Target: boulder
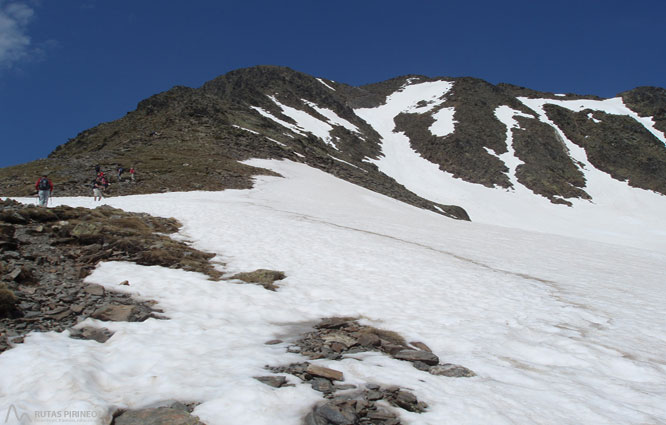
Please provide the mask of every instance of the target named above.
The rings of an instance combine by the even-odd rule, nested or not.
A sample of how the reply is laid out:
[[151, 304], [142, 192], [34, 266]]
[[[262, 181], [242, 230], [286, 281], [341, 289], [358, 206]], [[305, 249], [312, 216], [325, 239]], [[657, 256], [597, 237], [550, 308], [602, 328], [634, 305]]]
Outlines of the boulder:
[[413, 362], [419, 361], [432, 366], [439, 364], [439, 358], [434, 354], [426, 351], [416, 350], [400, 350], [392, 356], [397, 359], [402, 360]]
[[459, 365], [451, 364], [447, 363], [447, 364], [433, 366], [429, 369], [429, 373], [439, 376], [456, 377], [472, 377], [477, 375], [469, 369]]
[[266, 289], [274, 291], [278, 288], [274, 283], [275, 281], [284, 279], [286, 276], [284, 272], [265, 269], [259, 269], [252, 272], [239, 273], [231, 277], [230, 279], [237, 279], [247, 283], [257, 284], [262, 286]]
[[267, 385], [277, 388], [279, 388], [283, 386], [287, 383], [286, 377], [282, 376], [260, 376], [256, 377], [253, 377], [257, 380]]

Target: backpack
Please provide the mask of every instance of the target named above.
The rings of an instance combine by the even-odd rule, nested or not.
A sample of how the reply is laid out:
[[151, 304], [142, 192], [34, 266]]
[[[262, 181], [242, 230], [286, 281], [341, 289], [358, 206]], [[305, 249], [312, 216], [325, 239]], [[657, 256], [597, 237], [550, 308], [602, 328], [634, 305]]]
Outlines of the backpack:
[[44, 178], [41, 178], [38, 185], [39, 190], [50, 190], [50, 185], [48, 179]]

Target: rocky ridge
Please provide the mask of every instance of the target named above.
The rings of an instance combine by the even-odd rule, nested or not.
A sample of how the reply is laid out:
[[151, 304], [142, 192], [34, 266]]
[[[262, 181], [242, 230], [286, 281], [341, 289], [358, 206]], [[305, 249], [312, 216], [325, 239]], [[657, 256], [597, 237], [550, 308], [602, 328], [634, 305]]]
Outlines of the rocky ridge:
[[[0, 196], [27, 196], [34, 192], [34, 182], [40, 174], [47, 172], [55, 182], [57, 195], [89, 195], [94, 165], [99, 164], [111, 177], [109, 196], [170, 191], [244, 189], [252, 186], [252, 176], [274, 173], [241, 163], [250, 158], [283, 159], [305, 163], [353, 183], [418, 207], [459, 219], [469, 219], [462, 206], [441, 205], [418, 196], [379, 170], [371, 161], [383, 156], [379, 133], [355, 113], [355, 109], [382, 106], [388, 96], [407, 85], [445, 80], [453, 85], [433, 109], [423, 113], [402, 113], [395, 118], [394, 129], [408, 135], [413, 150], [456, 178], [489, 187], [512, 188], [507, 166], [497, 156], [507, 152], [506, 127], [495, 114], [498, 107], [507, 106], [523, 115], [517, 117], [520, 127], [514, 129], [513, 150], [522, 163], [515, 172], [519, 183], [555, 203], [570, 204], [569, 198], [589, 199], [581, 166], [573, 160], [554, 127], [539, 120], [536, 113], [520, 101], [520, 97], [562, 100], [601, 100], [593, 96], [545, 93], [507, 84], [494, 85], [475, 78], [433, 78], [409, 75], [359, 87], [317, 78], [284, 67], [260, 66], [230, 72], [206, 83], [200, 88], [176, 87], [139, 102], [136, 109], [120, 119], [85, 130], [57, 148], [45, 159], [0, 170]], [[594, 166], [616, 179], [626, 180], [632, 185], [665, 194], [664, 177], [666, 173], [666, 146], [632, 118], [611, 115], [592, 110], [575, 112], [550, 104], [546, 106], [549, 119], [573, 141], [586, 150]], [[642, 117], [652, 117], [657, 129], [666, 130], [666, 89], [641, 87], [620, 94], [625, 104]], [[433, 115], [443, 108], [453, 108], [456, 129], [446, 136], [436, 136], [428, 129], [434, 121]], [[294, 113], [309, 117], [331, 128], [329, 140], [324, 140], [298, 126]], [[137, 181], [132, 184], [114, 177], [118, 165], [137, 169]], [[342, 126], [337, 119], [348, 122]]]

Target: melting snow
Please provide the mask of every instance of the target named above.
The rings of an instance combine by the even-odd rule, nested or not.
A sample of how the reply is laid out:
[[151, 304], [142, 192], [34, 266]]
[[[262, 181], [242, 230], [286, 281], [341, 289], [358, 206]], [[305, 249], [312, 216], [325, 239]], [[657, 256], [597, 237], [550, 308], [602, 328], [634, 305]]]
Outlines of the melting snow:
[[[0, 355], [0, 417], [4, 418], [10, 404], [20, 412], [72, 409], [105, 412], [118, 408], [138, 408], [166, 399], [204, 402], [193, 411], [207, 424], [297, 425], [321, 395], [292, 377], [295, 387], [273, 389], [251, 378], [268, 374], [263, 365], [280, 365], [303, 360], [299, 355], [285, 352], [285, 345], [264, 345], [267, 340], [287, 335], [293, 325], [332, 315], [361, 316], [367, 324], [396, 331], [408, 339], [426, 342], [443, 361], [461, 364], [477, 372], [476, 378], [456, 379], [433, 376], [384, 355], [371, 355], [340, 361], [318, 360], [314, 363], [344, 371], [346, 383], [361, 385], [367, 382], [407, 387], [431, 407], [422, 415], [400, 411], [402, 421], [412, 424], [596, 424], [663, 423], [666, 419], [664, 383], [666, 379], [666, 316], [662, 314], [666, 296], [663, 272], [666, 250], [650, 251], [483, 224], [451, 220], [368, 191], [299, 163], [255, 160], [249, 164], [272, 169], [286, 178], [259, 176], [255, 189], [161, 194], [111, 198], [104, 200], [115, 207], [176, 218], [184, 224], [179, 236], [195, 241], [195, 247], [217, 253], [229, 273], [264, 268], [284, 270], [287, 276], [276, 293], [257, 286], [210, 281], [198, 273], [118, 262], [102, 263], [87, 280], [146, 299], [155, 299], [171, 320], [150, 319], [142, 323], [103, 323], [88, 319], [90, 325], [108, 327], [116, 332], [105, 344], [68, 338], [66, 333], [31, 334], [23, 344]], [[92, 198], [54, 198], [54, 204], [92, 207]], [[521, 219], [535, 212], [514, 206], [513, 213]], [[569, 224], [579, 236], [585, 225], [573, 220]], [[551, 230], [546, 219], [540, 230]], [[127, 279], [131, 286], [117, 285]]]
[[331, 86], [324, 81], [324, 80], [320, 78], [316, 78], [319, 82], [328, 88], [334, 91], [336, 91], [336, 89]]
[[518, 181], [515, 174], [517, 167], [523, 163], [516, 155], [513, 146], [513, 128], [519, 129], [520, 127], [515, 117], [518, 116], [530, 118], [535, 118], [532, 116], [513, 109], [506, 105], [503, 105], [496, 108], [494, 112], [495, 116], [506, 126], [506, 140], [507, 152], [498, 156], [505, 164], [509, 169], [508, 176], [514, 188], [521, 184]]
[[320, 107], [314, 103], [304, 99], [300, 99], [305, 103], [327, 119], [330, 124], [335, 125], [341, 126], [353, 132], [359, 133], [359, 129], [355, 125], [348, 121], [340, 117], [332, 110]]
[[231, 125], [234, 127], [251, 133], [254, 134], [260, 135], [260, 133], [253, 130], [248, 129], [237, 125]]
[[[301, 135], [306, 135], [303, 133], [303, 129], [298, 126], [280, 119], [274, 116], [269, 112], [259, 107], [253, 106], [251, 108], [256, 110], [262, 115], [272, 120], [294, 132]], [[295, 136], [285, 133], [287, 135], [292, 138]]]
[[575, 100], [531, 99], [533, 98], [519, 97], [518, 99], [524, 104], [536, 112], [542, 117], [542, 121], [547, 122], [543, 119], [546, 115], [542, 107], [546, 104], [551, 104], [563, 107], [575, 112], [580, 112], [587, 109], [596, 110], [615, 115], [625, 115], [634, 119], [640, 123], [658, 139], [666, 145], [666, 137], [664, 133], [655, 128], [652, 117], [641, 117], [625, 105], [621, 97], [602, 100], [589, 100], [589, 99]]
[[458, 123], [454, 120], [455, 108], [451, 107], [443, 108], [438, 111], [431, 116], [436, 120], [429, 128], [430, 132], [435, 136], [444, 137], [451, 134], [455, 131], [455, 124]]
[[[489, 188], [454, 178], [451, 174], [440, 170], [439, 166], [426, 160], [411, 148], [409, 139], [402, 133], [394, 133], [394, 118], [402, 112], [413, 111], [422, 99], [439, 99], [450, 87], [450, 83], [440, 81], [407, 86], [388, 97], [385, 104], [375, 108], [354, 110], [357, 114], [373, 127], [381, 136], [383, 157], [378, 160], [370, 160], [382, 171], [413, 192], [427, 199], [443, 204], [461, 205], [466, 209], [473, 221], [583, 238], [632, 246], [663, 249], [666, 245], [666, 230], [661, 219], [666, 211], [666, 197], [653, 192], [630, 187], [626, 182], [619, 182], [589, 164], [584, 151], [573, 143], [567, 141], [562, 133], [558, 131], [570, 151], [573, 158], [582, 163], [587, 183], [586, 191], [593, 197], [593, 202], [571, 198], [574, 207], [553, 204], [545, 198], [536, 195], [521, 185], [515, 186], [515, 190], [509, 192], [499, 188]], [[589, 108], [592, 102], [598, 107], [604, 105], [610, 110], [623, 107], [620, 102], [592, 101], [561, 101], [562, 103], [577, 102], [581, 110]], [[553, 125], [538, 106], [548, 102], [561, 102], [553, 99], [544, 100], [520, 98], [529, 106], [533, 102], [535, 110], [543, 121]], [[502, 157], [509, 166], [518, 166], [514, 155], [506, 154]], [[514, 127], [512, 122], [500, 115], [508, 127]]]

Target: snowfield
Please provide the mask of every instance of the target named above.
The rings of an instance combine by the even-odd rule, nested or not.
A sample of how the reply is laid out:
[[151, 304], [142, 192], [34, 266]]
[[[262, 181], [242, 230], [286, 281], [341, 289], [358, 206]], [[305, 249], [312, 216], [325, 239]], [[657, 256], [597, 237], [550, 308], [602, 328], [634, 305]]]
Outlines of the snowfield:
[[[240, 191], [171, 193], [111, 198], [103, 202], [127, 210], [178, 218], [184, 225], [177, 237], [191, 241], [195, 248], [215, 252], [226, 274], [266, 267], [287, 273], [276, 293], [258, 286], [210, 281], [198, 273], [117, 262], [102, 263], [87, 280], [144, 299], [156, 300], [170, 320], [150, 319], [143, 323], [104, 322], [88, 319], [83, 324], [107, 327], [116, 332], [105, 344], [68, 338], [67, 333], [30, 334], [22, 344], [0, 355], [0, 420], [19, 424], [7, 409], [30, 415], [38, 411], [86, 410], [98, 412], [98, 419], [76, 423], [105, 424], [109, 413], [120, 408], [140, 408], [171, 400], [203, 402], [193, 411], [207, 424], [297, 425], [321, 395], [292, 376], [293, 387], [274, 389], [251, 378], [268, 373], [263, 366], [305, 361], [300, 355], [286, 352], [287, 343], [319, 318], [342, 315], [359, 317], [363, 323], [398, 332], [409, 341], [423, 341], [443, 362], [458, 363], [478, 373], [474, 378], [449, 378], [431, 375], [382, 354], [369, 353], [340, 361], [312, 361], [344, 372], [345, 383], [405, 386], [430, 406], [424, 414], [399, 411], [403, 423], [437, 425], [456, 424], [666, 424], [666, 284], [663, 272], [666, 262], [663, 226], [652, 228], [655, 241], [645, 241], [647, 224], [634, 214], [621, 221], [596, 208], [597, 223], [571, 219], [568, 230], [557, 236], [560, 216], [543, 215], [537, 232], [479, 222], [457, 221], [395, 201], [298, 163], [252, 160], [250, 164], [272, 169], [285, 177], [258, 177], [254, 189]], [[91, 198], [55, 198], [55, 204], [95, 207]], [[535, 212], [515, 206], [510, 210], [518, 222]], [[282, 345], [264, 345], [275, 337], [287, 341]], [[478, 197], [473, 208], [494, 198]]]
[[[599, 110], [611, 114], [628, 115], [640, 122], [660, 140], [666, 144], [664, 134], [655, 129], [651, 118], [640, 118], [623, 104], [621, 99], [565, 101], [561, 100], [518, 98], [528, 107], [534, 110], [540, 120], [552, 126], [562, 139], [573, 160], [582, 165], [581, 170], [586, 180], [585, 191], [592, 196], [592, 200], [568, 199], [574, 207], [553, 203], [519, 183], [515, 175], [516, 168], [522, 161], [515, 155], [512, 144], [514, 128], [519, 127], [516, 116], [532, 117], [505, 106], [498, 107], [494, 114], [506, 127], [507, 153], [498, 156], [507, 166], [510, 180], [514, 186], [511, 190], [491, 189], [456, 178], [450, 173], [440, 170], [438, 165], [425, 159], [412, 148], [409, 138], [403, 132], [395, 132], [394, 118], [401, 113], [425, 113], [442, 103], [453, 84], [446, 80], [421, 83], [408, 83], [387, 98], [384, 104], [374, 108], [356, 109], [355, 113], [373, 127], [382, 137], [382, 158], [372, 161], [380, 170], [419, 196], [442, 204], [463, 206], [475, 222], [590, 239], [602, 242], [619, 243], [640, 248], [666, 249], [666, 226], [662, 223], [666, 208], [666, 196], [650, 191], [631, 187], [625, 182], [614, 180], [610, 175], [595, 168], [588, 160], [584, 150], [567, 139], [563, 132], [546, 116], [542, 106], [547, 103], [554, 104], [576, 111], [588, 109]], [[452, 111], [445, 107], [436, 114], [436, 134], [444, 136], [455, 130]], [[430, 102], [420, 107], [424, 99]]]

